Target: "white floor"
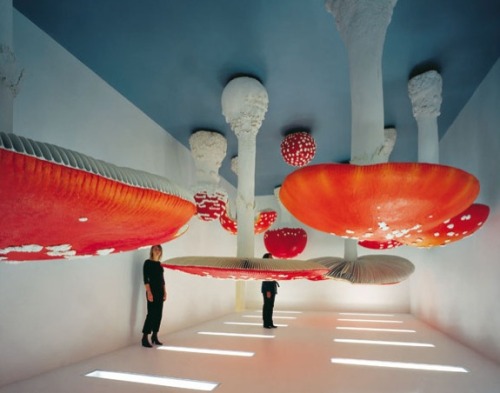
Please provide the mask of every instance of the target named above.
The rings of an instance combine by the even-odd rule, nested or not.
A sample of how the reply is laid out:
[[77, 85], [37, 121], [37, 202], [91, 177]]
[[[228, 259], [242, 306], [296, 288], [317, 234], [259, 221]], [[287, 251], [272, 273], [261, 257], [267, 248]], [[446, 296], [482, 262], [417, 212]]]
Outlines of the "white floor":
[[[500, 393], [500, 367], [425, 325], [410, 315], [404, 314], [390, 315], [386, 314], [370, 315], [313, 312], [293, 313], [276, 310], [274, 324], [285, 325], [272, 330], [262, 329], [260, 313], [256, 311], [232, 314], [161, 338], [164, 345], [252, 352], [253, 357], [240, 357], [142, 348], [139, 344], [2, 388], [0, 393], [63, 393], [195, 392], [190, 389], [165, 387], [87, 377], [87, 373], [97, 370], [124, 372], [208, 381], [218, 383], [213, 391], [219, 393], [291, 392], [394, 393], [472, 393]], [[468, 372], [455, 372], [389, 368], [331, 363], [333, 358], [375, 360], [451, 366], [464, 368]], [[393, 345], [341, 342], [334, 339], [353, 339], [390, 341]], [[241, 337], [212, 335], [221, 332], [267, 336], [265, 337]], [[346, 327], [385, 329], [397, 329], [397, 331], [374, 331], [341, 329]], [[394, 346], [394, 342], [429, 344], [434, 346]]]

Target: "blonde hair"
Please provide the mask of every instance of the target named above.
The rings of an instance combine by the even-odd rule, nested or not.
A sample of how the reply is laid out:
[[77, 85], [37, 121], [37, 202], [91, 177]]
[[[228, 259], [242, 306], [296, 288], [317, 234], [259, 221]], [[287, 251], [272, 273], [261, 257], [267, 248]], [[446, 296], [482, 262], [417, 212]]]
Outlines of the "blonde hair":
[[160, 251], [160, 259], [161, 259], [163, 251], [162, 246], [160, 245], [153, 245], [150, 249], [150, 259], [154, 258], [153, 257], [153, 249], [158, 248]]

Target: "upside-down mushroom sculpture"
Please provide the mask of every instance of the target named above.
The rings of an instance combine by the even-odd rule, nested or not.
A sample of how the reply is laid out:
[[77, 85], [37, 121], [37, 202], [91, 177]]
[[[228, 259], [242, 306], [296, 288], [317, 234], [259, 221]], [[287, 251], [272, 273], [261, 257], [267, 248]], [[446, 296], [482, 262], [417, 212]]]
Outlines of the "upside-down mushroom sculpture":
[[325, 257], [312, 259], [309, 261], [319, 263], [324, 266], [328, 267], [329, 271], [325, 276], [326, 278], [344, 281], [347, 281], [353, 284], [373, 284], [384, 285], [395, 284], [405, 280], [414, 272], [415, 268], [413, 264], [405, 258], [389, 255], [366, 255], [353, 260], [347, 260], [343, 258], [335, 257]]
[[[254, 224], [254, 233], [259, 234], [265, 232], [268, 228], [272, 226], [275, 221], [277, 217], [276, 211], [269, 209], [258, 211], [255, 217]], [[236, 235], [238, 231], [237, 219], [231, 216], [231, 210], [227, 207], [224, 211], [219, 218], [222, 227], [231, 234]]]
[[281, 150], [281, 154], [285, 162], [290, 165], [296, 167], [301, 167], [307, 165], [314, 158], [316, 151], [316, 144], [314, 138], [307, 132], [302, 131], [288, 134], [282, 141], [280, 146]]
[[191, 153], [195, 163], [197, 183], [194, 187], [194, 198], [197, 208], [197, 217], [204, 221], [210, 221], [218, 219], [225, 212], [228, 197], [226, 191], [219, 186], [220, 178], [218, 172], [227, 150], [227, 143], [224, 136], [216, 132], [211, 131], [199, 130], [191, 135], [189, 140]]
[[2, 229], [0, 237], [0, 260], [13, 261], [44, 260], [95, 256], [136, 249], [145, 246], [167, 242], [183, 233], [189, 220], [195, 214], [195, 206], [188, 192], [164, 178], [144, 172], [116, 166], [58, 146], [39, 142], [13, 134], [0, 133], [0, 208], [2, 212]]
[[[240, 77], [232, 80], [226, 85], [221, 98], [224, 115], [238, 139], [238, 160], [233, 160], [238, 174], [238, 193], [236, 202], [237, 212], [237, 226], [230, 220], [225, 221], [237, 234], [237, 257], [190, 257], [174, 258], [165, 262], [164, 267], [198, 275], [237, 280], [236, 308], [240, 310], [244, 308], [244, 280], [261, 279], [272, 279], [289, 280], [298, 278], [316, 280], [321, 279], [327, 271], [325, 267], [317, 263], [297, 260], [289, 261], [274, 259], [254, 258], [254, 236], [257, 229], [254, 214], [255, 159], [256, 137], [267, 110], [268, 100], [267, 92], [260, 82], [255, 79], [247, 77]], [[260, 217], [267, 216], [265, 225], [276, 218], [275, 212], [260, 211]], [[225, 220], [224, 216], [221, 221]]]
[[[320, 164], [301, 168], [287, 176], [281, 188], [280, 197], [283, 203], [294, 216], [302, 222], [318, 230], [346, 238], [386, 241], [402, 239], [405, 235], [415, 233], [420, 229], [427, 230], [462, 212], [474, 201], [479, 191], [479, 182], [474, 176], [460, 169], [441, 165], [420, 163], [388, 163], [369, 165], [331, 164]], [[312, 210], [303, 204], [304, 199], [309, 201], [316, 207]]]
[[276, 187], [274, 191], [277, 201], [280, 207], [280, 227], [273, 229], [267, 230], [264, 235], [264, 244], [268, 252], [270, 252], [274, 257], [286, 259], [294, 258], [303, 252], [307, 244], [307, 233], [303, 228], [297, 227], [292, 227], [290, 214], [281, 203], [279, 196], [280, 187]]
[[177, 257], [167, 261], [162, 265], [167, 268], [205, 277], [240, 280], [283, 280], [306, 279], [313, 281], [324, 280], [329, 269], [323, 265], [314, 261], [291, 260], [255, 258], [227, 257]]

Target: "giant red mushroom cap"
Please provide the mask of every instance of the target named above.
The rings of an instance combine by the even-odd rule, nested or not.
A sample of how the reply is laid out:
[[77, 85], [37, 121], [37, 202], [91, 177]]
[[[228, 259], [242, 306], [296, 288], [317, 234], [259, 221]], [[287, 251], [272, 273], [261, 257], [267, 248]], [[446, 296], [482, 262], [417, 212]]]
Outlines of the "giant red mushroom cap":
[[325, 279], [325, 275], [329, 269], [322, 265], [313, 261], [291, 260], [256, 258], [224, 257], [210, 257], [189, 256], [185, 257], [178, 257], [165, 261], [162, 265], [167, 268], [205, 277], [224, 279], [243, 280], [284, 280], [305, 279], [316, 281]]
[[269, 252], [276, 257], [285, 259], [294, 258], [303, 252], [307, 243], [307, 234], [305, 230], [301, 228], [293, 228], [286, 227], [266, 231], [264, 235], [264, 243], [267, 250]]
[[459, 214], [445, 221], [439, 225], [426, 231], [418, 231], [403, 237], [401, 241], [407, 245], [422, 248], [437, 246], [444, 246], [450, 243], [458, 241], [473, 234], [482, 227], [489, 215], [490, 210], [488, 206], [483, 204], [473, 204]]
[[306, 165], [314, 158], [316, 151], [316, 145], [313, 137], [308, 132], [296, 132], [286, 136], [281, 143], [281, 153], [283, 158], [286, 163], [292, 166], [299, 167]]
[[387, 163], [361, 166], [346, 164], [319, 164], [298, 169], [286, 177], [281, 187], [280, 198], [283, 204], [298, 220], [316, 229], [339, 236], [364, 240], [378, 240], [382, 241], [399, 238], [420, 228], [432, 228], [449, 218], [461, 212], [473, 202], [479, 191], [479, 182], [474, 176], [460, 169], [436, 164], [416, 163]]
[[12, 134], [0, 133], [0, 208], [2, 212], [2, 228], [0, 236], [0, 260], [14, 261], [42, 260], [87, 257], [137, 249], [141, 247], [164, 243], [183, 233], [189, 220], [195, 213], [195, 206], [189, 193], [165, 179], [145, 172], [115, 166], [79, 153]]

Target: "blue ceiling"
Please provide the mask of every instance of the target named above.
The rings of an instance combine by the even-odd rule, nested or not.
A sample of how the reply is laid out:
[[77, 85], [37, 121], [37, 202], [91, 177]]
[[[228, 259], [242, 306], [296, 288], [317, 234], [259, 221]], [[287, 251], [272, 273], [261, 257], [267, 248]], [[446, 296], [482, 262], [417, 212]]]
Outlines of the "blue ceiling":
[[[268, 112], [257, 137], [256, 195], [269, 195], [294, 168], [285, 164], [280, 155], [280, 143], [285, 133], [295, 130], [309, 130], [319, 147], [312, 163], [349, 161], [350, 155], [350, 98], [347, 54], [331, 14], [326, 11], [323, 0], [85, 0], [13, 0], [14, 7], [32, 21], [188, 148], [188, 137], [198, 129], [218, 131], [227, 137], [228, 154], [220, 171], [221, 175], [236, 186], [238, 180], [230, 168], [230, 158], [237, 155], [237, 139], [222, 116], [220, 98], [226, 83], [236, 75], [249, 75], [258, 78], [267, 89], [270, 101]], [[439, 70], [443, 79], [443, 100], [438, 125], [442, 137], [500, 55], [500, 0], [398, 0], [387, 32], [383, 61], [385, 125], [397, 127], [398, 139], [390, 161], [417, 161], [417, 128], [407, 91], [407, 81], [412, 76], [430, 69]]]

